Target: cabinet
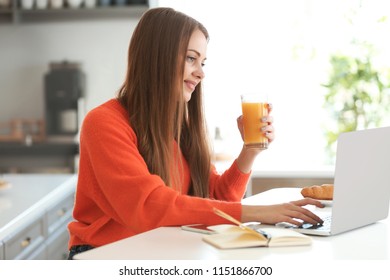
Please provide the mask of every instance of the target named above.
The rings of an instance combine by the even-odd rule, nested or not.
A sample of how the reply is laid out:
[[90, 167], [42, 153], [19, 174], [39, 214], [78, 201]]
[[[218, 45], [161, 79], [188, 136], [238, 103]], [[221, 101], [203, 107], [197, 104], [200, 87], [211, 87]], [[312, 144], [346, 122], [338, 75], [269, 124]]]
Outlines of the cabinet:
[[67, 228], [68, 223], [72, 220], [72, 213], [74, 202], [74, 191], [58, 203], [54, 204], [46, 213], [47, 229], [47, 237], [45, 242], [46, 252], [46, 259], [51, 260], [62, 260], [67, 259], [68, 253], [68, 244], [69, 236]]
[[2, 242], [0, 240], [0, 260], [4, 259], [4, 247]]
[[59, 260], [66, 259], [68, 255], [68, 244], [69, 236], [67, 226], [72, 219], [72, 214], [74, 202], [74, 197], [77, 179], [75, 175], [69, 176], [65, 175], [49, 175], [47, 181], [44, 175], [13, 175], [3, 177], [14, 184], [14, 189], [19, 188], [24, 188], [17, 192], [10, 189], [10, 201], [14, 203], [17, 209], [19, 204], [29, 204], [29, 202], [19, 203], [20, 193], [29, 196], [28, 190], [34, 191], [34, 187], [41, 187], [36, 191], [47, 194], [35, 201], [22, 211], [17, 211], [21, 213], [12, 219], [6, 219], [6, 217], [15, 216], [10, 213], [17, 210], [8, 209], [0, 217], [0, 221], [9, 221], [4, 223], [0, 223], [0, 260], [5, 259], [9, 260], [14, 259]]
[[3, 240], [5, 252], [5, 259], [35, 259], [41, 257], [41, 255], [44, 255], [44, 243], [45, 235], [44, 220], [42, 216], [28, 224], [24, 227], [13, 233]]
[[50, 235], [45, 243], [46, 249], [46, 259], [49, 260], [66, 260], [68, 256], [69, 251], [68, 248], [69, 234], [67, 230], [66, 224], [64, 224], [64, 227], [54, 233], [55, 234]]
[[126, 5], [120, 6], [116, 6], [112, 5], [108, 6], [97, 6], [93, 8], [87, 8], [83, 6], [76, 8], [70, 8], [66, 6], [59, 9], [53, 9], [49, 7], [45, 9], [39, 9], [35, 8], [29, 9], [22, 9], [18, 1], [14, 0], [10, 7], [0, 7], [0, 24], [7, 23], [25, 23], [51, 21], [61, 21], [84, 20], [112, 18], [128, 18], [134, 17], [139, 18], [148, 8], [153, 1], [146, 0], [128, 1]]
[[47, 235], [49, 236], [51, 235], [65, 226], [66, 227], [67, 222], [69, 222], [72, 218], [72, 211], [74, 203], [74, 194], [73, 192], [70, 194], [58, 203], [57, 203], [48, 210], [46, 214], [47, 228]]
[[41, 260], [45, 259], [52, 260], [62, 260], [67, 258], [68, 252], [68, 241], [69, 237], [67, 228], [67, 224], [72, 220], [72, 212], [74, 200], [74, 194], [73, 192], [63, 199], [56, 203], [36, 219], [31, 221], [8, 236], [3, 240], [4, 246], [2, 259], [37, 259]]

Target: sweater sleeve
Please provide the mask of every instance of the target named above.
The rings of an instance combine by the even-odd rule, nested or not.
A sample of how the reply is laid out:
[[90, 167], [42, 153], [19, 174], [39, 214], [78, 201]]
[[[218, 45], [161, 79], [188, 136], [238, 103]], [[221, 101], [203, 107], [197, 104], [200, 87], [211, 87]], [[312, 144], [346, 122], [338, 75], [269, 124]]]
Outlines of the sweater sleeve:
[[[144, 160], [137, 149], [137, 137], [124, 117], [100, 111], [91, 111], [84, 120], [80, 137], [80, 160], [78, 193], [76, 199], [77, 209], [74, 216], [92, 223], [99, 219], [103, 220], [112, 219], [118, 223], [130, 228], [137, 232], [141, 232], [161, 226], [179, 225], [195, 223], [214, 224], [227, 222], [213, 213], [212, 208], [216, 207], [228, 213], [237, 219], [241, 218], [241, 204], [239, 200], [242, 190], [234, 184], [228, 189], [233, 191], [231, 195], [222, 195], [226, 184], [232, 181], [238, 180], [235, 175], [229, 175], [223, 176], [219, 179], [213, 179], [213, 190], [216, 199], [206, 199], [184, 195], [166, 186], [160, 177], [150, 173]], [[234, 174], [238, 171], [233, 168], [230, 172]], [[219, 200], [225, 198], [231, 202]], [[218, 185], [218, 181], [223, 183]]]
[[242, 173], [239, 169], [236, 161], [234, 161], [230, 168], [225, 171], [222, 175], [219, 175], [213, 166], [212, 171], [210, 177], [210, 197], [221, 200], [228, 201], [241, 201], [245, 193], [247, 184], [251, 173]]

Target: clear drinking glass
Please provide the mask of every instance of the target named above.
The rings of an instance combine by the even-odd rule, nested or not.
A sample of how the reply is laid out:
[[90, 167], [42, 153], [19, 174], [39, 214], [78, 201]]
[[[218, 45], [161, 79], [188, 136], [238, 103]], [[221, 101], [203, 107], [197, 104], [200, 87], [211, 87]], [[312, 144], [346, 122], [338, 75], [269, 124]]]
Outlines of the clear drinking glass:
[[241, 100], [243, 120], [244, 140], [245, 146], [250, 147], [262, 149], [268, 149], [268, 139], [260, 129], [268, 124], [262, 122], [262, 118], [268, 116], [269, 110], [268, 102], [268, 98], [267, 94], [255, 93], [245, 94], [241, 95]]

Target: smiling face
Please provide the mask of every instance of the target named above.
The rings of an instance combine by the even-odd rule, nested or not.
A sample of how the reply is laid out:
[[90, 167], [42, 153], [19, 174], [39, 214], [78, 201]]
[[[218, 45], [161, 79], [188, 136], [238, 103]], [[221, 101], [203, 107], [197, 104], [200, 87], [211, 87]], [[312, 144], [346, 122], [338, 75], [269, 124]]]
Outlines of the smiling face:
[[207, 44], [207, 40], [205, 36], [201, 31], [197, 29], [192, 34], [188, 45], [185, 62], [184, 73], [184, 78], [183, 89], [184, 99], [187, 103], [191, 98], [191, 96], [196, 87], [199, 83], [204, 77], [203, 67], [206, 59]]

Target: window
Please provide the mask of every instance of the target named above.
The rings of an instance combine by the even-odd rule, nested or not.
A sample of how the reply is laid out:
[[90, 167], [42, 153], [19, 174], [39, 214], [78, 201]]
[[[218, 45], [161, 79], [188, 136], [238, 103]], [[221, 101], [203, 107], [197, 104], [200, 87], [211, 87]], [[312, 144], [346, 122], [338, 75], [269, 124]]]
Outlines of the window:
[[[159, 6], [169, 6], [193, 16], [205, 25], [210, 34], [207, 64], [205, 68], [206, 77], [204, 81], [205, 105], [211, 137], [216, 127], [220, 128], [228, 152], [236, 156], [241, 148], [242, 142], [236, 126], [236, 118], [241, 114], [240, 94], [245, 92], [264, 91], [268, 93], [274, 108], [273, 113], [276, 132], [276, 140], [267, 151], [261, 154], [257, 160], [254, 168], [287, 169], [316, 169], [328, 164], [332, 165], [332, 159], [327, 161], [325, 131], [327, 124], [334, 121], [323, 107], [326, 90], [322, 85], [329, 79], [330, 55], [339, 51], [349, 51], [353, 37], [368, 41], [377, 47], [381, 57], [380, 61], [390, 67], [390, 56], [383, 50], [390, 49], [386, 34], [390, 34], [390, 2], [385, 0], [377, 1], [359, 0], [344, 1], [286, 0], [269, 1], [247, 0], [238, 1], [224, 0], [180, 0], [159, 0]], [[383, 24], [378, 28], [379, 18]], [[390, 125], [389, 120], [381, 125]]]

